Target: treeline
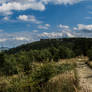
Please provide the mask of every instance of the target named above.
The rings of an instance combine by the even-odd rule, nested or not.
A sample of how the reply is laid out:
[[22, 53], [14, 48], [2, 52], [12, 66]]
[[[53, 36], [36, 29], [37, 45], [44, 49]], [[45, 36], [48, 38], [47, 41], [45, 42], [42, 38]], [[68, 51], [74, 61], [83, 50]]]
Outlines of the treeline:
[[52, 47], [58, 48], [60, 46], [66, 47], [73, 50], [77, 55], [84, 54], [82, 55], [87, 55], [88, 48], [89, 50], [92, 46], [92, 38], [63, 38], [61, 39], [46, 39], [31, 43], [22, 45], [15, 48], [9, 49], [11, 50], [5, 51], [9, 54], [14, 54], [19, 52], [22, 51], [36, 50], [40, 50], [45, 49]]

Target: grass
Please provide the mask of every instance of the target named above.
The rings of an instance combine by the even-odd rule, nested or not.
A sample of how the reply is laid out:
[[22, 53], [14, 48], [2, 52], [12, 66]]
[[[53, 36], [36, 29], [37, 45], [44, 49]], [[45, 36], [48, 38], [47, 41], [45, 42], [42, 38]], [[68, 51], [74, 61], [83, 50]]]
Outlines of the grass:
[[61, 74], [58, 75], [54, 77], [50, 80], [49, 81], [44, 87], [43, 85], [43, 88], [41, 92], [76, 92], [77, 88], [76, 83], [76, 78], [74, 74], [74, 71], [68, 71], [68, 72]]
[[0, 92], [76, 92], [77, 88], [77, 77], [75, 76], [75, 72], [74, 70], [76, 66], [75, 61], [74, 59], [67, 59], [65, 60], [60, 60], [60, 62], [40, 63], [33, 63], [32, 68], [32, 69], [29, 74], [21, 73], [17, 75], [9, 76], [1, 76], [0, 79]]

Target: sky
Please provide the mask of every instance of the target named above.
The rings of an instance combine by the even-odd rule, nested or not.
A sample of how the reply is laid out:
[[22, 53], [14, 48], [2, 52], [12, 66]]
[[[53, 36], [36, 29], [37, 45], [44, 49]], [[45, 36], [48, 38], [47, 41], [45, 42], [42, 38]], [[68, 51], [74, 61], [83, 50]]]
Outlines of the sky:
[[45, 39], [48, 38], [52, 38], [75, 37], [84, 37], [91, 38], [92, 36], [92, 0], [0, 0], [0, 47], [4, 46], [5, 47], [10, 47], [8, 48], [19, 46], [19, 45], [28, 43], [40, 40], [41, 38]]

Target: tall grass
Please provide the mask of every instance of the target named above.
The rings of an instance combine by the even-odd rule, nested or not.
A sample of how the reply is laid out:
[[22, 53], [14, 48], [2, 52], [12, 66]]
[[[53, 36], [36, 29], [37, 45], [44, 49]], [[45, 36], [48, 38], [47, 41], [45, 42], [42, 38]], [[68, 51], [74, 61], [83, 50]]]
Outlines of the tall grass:
[[76, 92], [77, 90], [76, 81], [75, 76], [73, 71], [70, 72], [67, 72], [63, 74], [61, 74], [57, 76], [56, 76], [50, 80], [49, 81], [45, 86], [44, 85], [41, 92]]
[[34, 63], [32, 66], [32, 71], [31, 69], [30, 74], [20, 73], [22, 74], [17, 75], [2, 77], [4, 79], [1, 79], [0, 86], [0, 92], [76, 92], [77, 87], [76, 84], [76, 79], [73, 69], [74, 71], [75, 65], [74, 63], [68, 63], [70, 62], [64, 63], [60, 62], [56, 63], [54, 62], [50, 62], [52, 63]]

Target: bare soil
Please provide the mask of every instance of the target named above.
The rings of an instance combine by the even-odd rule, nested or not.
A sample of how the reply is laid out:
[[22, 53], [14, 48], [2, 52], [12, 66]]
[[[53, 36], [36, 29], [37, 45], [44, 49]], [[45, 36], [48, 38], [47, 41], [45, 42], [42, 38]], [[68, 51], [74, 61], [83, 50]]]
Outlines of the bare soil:
[[83, 92], [92, 92], [92, 69], [88, 67], [85, 63], [86, 62], [77, 62], [77, 71], [79, 79], [79, 84]]

